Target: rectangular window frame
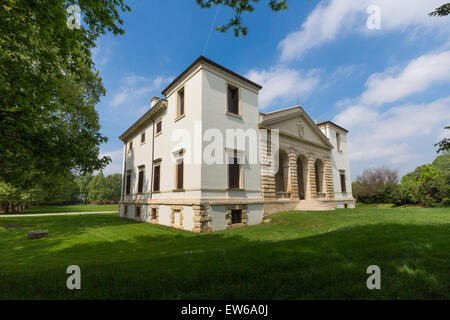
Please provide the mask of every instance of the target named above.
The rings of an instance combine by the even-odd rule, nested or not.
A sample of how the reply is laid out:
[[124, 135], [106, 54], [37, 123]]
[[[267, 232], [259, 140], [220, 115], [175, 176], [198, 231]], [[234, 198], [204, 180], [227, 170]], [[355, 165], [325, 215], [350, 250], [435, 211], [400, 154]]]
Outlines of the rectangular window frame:
[[[226, 113], [230, 115], [241, 117], [242, 117], [241, 102], [241, 92], [240, 87], [234, 84], [227, 82], [226, 89]], [[237, 94], [237, 102], [236, 100], [237, 105], [235, 107], [236, 110], [230, 108], [231, 97], [230, 92], [230, 88], [236, 90]]]
[[130, 195], [131, 193], [131, 170], [129, 170], [126, 172], [126, 176], [125, 183], [126, 183], [125, 188], [125, 195]]
[[138, 189], [137, 193], [142, 195], [144, 187], [145, 171], [145, 166], [143, 165], [139, 167], [138, 168]]
[[184, 86], [177, 91], [177, 103], [176, 116], [176, 120], [177, 120], [185, 115], [186, 109], [185, 111], [186, 105], [186, 101], [185, 90]]
[[141, 133], [140, 137], [141, 137], [140, 141], [142, 141], [139, 143], [144, 144], [146, 142], [146, 138], [145, 133], [146, 135], [145, 131]]
[[[175, 190], [179, 191], [184, 190], [184, 158], [182, 157], [178, 159], [177, 159], [176, 163], [175, 176]], [[181, 177], [180, 174], [180, 170], [181, 172]]]
[[[232, 151], [228, 151], [226, 155], [227, 157], [227, 189], [232, 191], [234, 190], [238, 191], [243, 190], [243, 164], [239, 163], [239, 159], [243, 156], [239, 154], [238, 150], [234, 150]], [[238, 178], [236, 179], [231, 179], [231, 166], [237, 166]], [[237, 180], [237, 185], [231, 185], [232, 180]], [[230, 158], [234, 159], [231, 161], [234, 163], [230, 163]]]
[[156, 120], [155, 127], [155, 136], [157, 136], [161, 134], [162, 134], [162, 119], [161, 119], [157, 121]]
[[339, 170], [340, 179], [341, 193], [347, 193], [346, 182], [346, 178], [345, 171], [341, 170]]
[[[161, 176], [161, 163], [156, 163], [158, 164], [154, 164], [153, 169], [153, 188], [152, 192], [154, 192], [159, 193], [161, 190], [160, 186]], [[158, 175], [157, 173], [158, 171]]]

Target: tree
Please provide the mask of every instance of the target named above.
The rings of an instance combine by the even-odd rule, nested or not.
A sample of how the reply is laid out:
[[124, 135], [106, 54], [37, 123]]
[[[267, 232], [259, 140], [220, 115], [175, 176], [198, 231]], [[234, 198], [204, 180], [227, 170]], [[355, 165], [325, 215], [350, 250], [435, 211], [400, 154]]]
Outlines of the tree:
[[[234, 32], [235, 37], [239, 37], [239, 35], [246, 36], [248, 32], [247, 27], [243, 25], [242, 14], [245, 12], [254, 12], [254, 4], [260, 0], [196, 0], [198, 5], [202, 8], [210, 8], [213, 6], [224, 5], [222, 6], [228, 7], [234, 10], [234, 17], [232, 17], [228, 23], [221, 26], [216, 27], [216, 31], [225, 32], [232, 28]], [[271, 10], [276, 12], [280, 11], [284, 11], [288, 10], [287, 0], [269, 0], [268, 4]]]
[[100, 173], [92, 177], [87, 187], [88, 193], [88, 197], [89, 201], [104, 202], [117, 202], [120, 200], [121, 190], [121, 174], [117, 174], [109, 175], [105, 177], [101, 171]]
[[372, 203], [383, 202], [390, 202], [390, 194], [399, 181], [398, 171], [385, 167], [381, 167], [379, 168], [375, 168], [365, 169], [362, 174], [358, 176], [356, 182], [352, 184], [353, 193], [359, 201]]
[[436, 10], [428, 14], [431, 16], [446, 16], [450, 14], [450, 3], [448, 3], [436, 8]]
[[[439, 142], [434, 145], [437, 147], [438, 147], [437, 153], [443, 152], [447, 151], [448, 153], [450, 150], [450, 138], [444, 138]], [[445, 128], [446, 130], [450, 130], [450, 126], [446, 126]]]
[[[105, 92], [98, 71], [94, 70], [91, 52], [97, 38], [108, 31], [116, 35], [124, 32], [120, 26], [123, 22], [120, 18], [119, 12], [130, 11], [129, 7], [123, 4], [123, 0], [105, 0], [101, 1], [79, 0], [70, 1], [62, 0], [45, 1], [39, 0], [3, 0], [0, 10], [0, 149], [2, 153], [0, 159], [0, 179], [19, 187], [26, 186], [31, 182], [29, 172], [34, 172], [33, 177], [57, 175], [68, 170], [72, 170], [83, 173], [101, 169], [111, 161], [109, 157], [99, 158], [99, 145], [108, 139], [99, 132], [98, 115], [94, 107]], [[70, 4], [78, 5], [83, 15], [83, 24], [80, 29], [68, 29], [67, 24], [69, 14], [66, 10]]]
[[444, 153], [446, 154], [442, 154], [435, 158], [432, 164], [435, 168], [440, 170], [445, 173], [446, 172], [450, 172], [450, 153]]

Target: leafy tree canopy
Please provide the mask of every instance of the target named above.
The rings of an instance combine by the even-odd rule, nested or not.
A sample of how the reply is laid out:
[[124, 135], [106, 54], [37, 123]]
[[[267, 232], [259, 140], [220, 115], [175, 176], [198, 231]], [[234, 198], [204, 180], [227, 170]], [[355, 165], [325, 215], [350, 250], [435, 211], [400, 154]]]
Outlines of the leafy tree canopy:
[[[108, 31], [114, 34], [123, 34], [119, 13], [131, 10], [120, 0], [104, 0], [100, 1], [84, 0], [69, 1], [63, 0], [3, 0], [0, 9], [0, 151], [0, 177], [3, 181], [19, 185], [26, 185], [34, 178], [58, 174], [69, 169], [83, 173], [101, 169], [111, 161], [109, 157], [99, 158], [99, 145], [108, 139], [99, 132], [98, 115], [94, 107], [105, 91], [98, 73], [94, 68], [91, 52], [97, 38]], [[70, 14], [67, 10], [68, 5], [78, 5], [81, 10], [83, 19], [81, 29], [71, 29], [67, 28], [67, 21]]]
[[[253, 12], [255, 8], [255, 4], [259, 2], [259, 0], [196, 0], [198, 5], [202, 8], [210, 8], [213, 6], [223, 5], [223, 6], [231, 8], [234, 12], [234, 17], [232, 17], [228, 23], [218, 27], [215, 29], [221, 32], [226, 32], [230, 29], [233, 29], [234, 35], [239, 38], [239, 35], [246, 36], [248, 32], [248, 28], [243, 24], [242, 14], [245, 12]], [[284, 11], [288, 9], [287, 0], [269, 0], [268, 4], [271, 10], [276, 11]]]
[[448, 3], [436, 8], [436, 10], [428, 14], [431, 16], [446, 16], [450, 14], [450, 3]]

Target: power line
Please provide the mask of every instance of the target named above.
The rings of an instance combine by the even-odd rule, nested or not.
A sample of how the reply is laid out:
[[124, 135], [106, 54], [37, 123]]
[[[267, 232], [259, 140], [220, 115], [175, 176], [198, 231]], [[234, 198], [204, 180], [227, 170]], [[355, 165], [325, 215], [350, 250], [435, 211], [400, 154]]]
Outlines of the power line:
[[211, 25], [207, 39], [207, 40], [204, 47], [202, 54], [204, 56], [209, 42], [213, 27], [214, 27], [217, 16], [220, 9], [220, 6], [218, 5], [212, 22]]

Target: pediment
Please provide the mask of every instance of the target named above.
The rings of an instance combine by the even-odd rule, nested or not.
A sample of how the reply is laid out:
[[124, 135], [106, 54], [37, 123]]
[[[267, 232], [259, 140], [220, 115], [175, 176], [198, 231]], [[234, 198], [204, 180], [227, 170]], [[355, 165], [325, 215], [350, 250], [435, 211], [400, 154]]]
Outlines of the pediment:
[[333, 148], [328, 139], [314, 123], [302, 108], [298, 106], [293, 108], [285, 109], [266, 114], [262, 114], [262, 118], [261, 126], [273, 129], [279, 129], [280, 134], [285, 134], [291, 137], [300, 139], [298, 140], [309, 142], [329, 149]]

